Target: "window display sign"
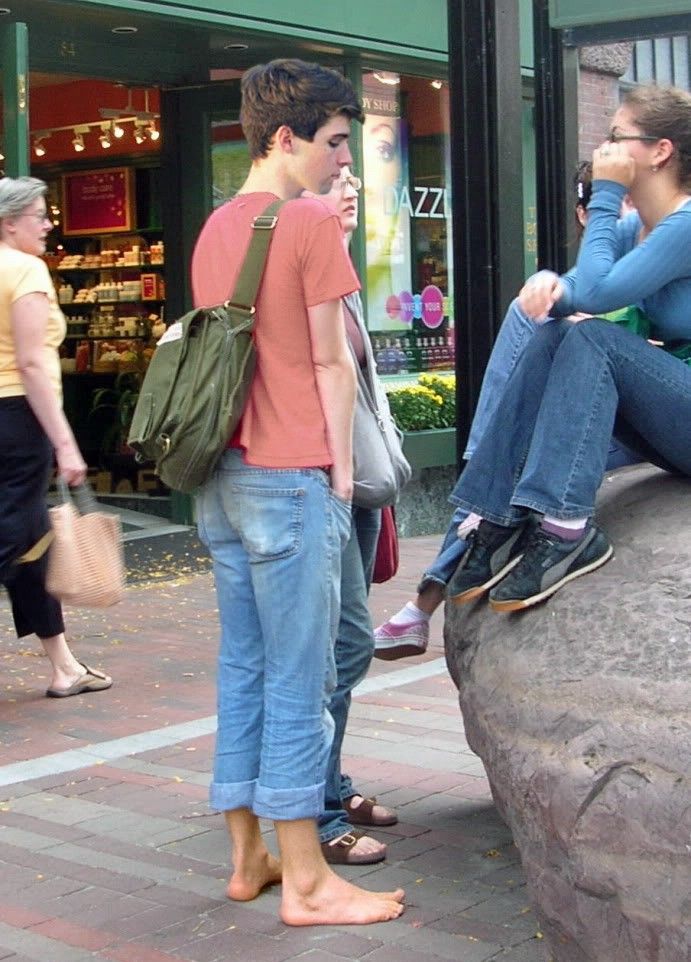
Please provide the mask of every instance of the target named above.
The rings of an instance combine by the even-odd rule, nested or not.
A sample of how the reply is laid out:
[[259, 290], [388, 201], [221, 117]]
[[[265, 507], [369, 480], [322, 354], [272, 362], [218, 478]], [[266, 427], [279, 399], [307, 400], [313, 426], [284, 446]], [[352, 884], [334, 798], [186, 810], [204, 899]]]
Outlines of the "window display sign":
[[392, 295], [411, 288], [410, 204], [401, 203], [401, 193], [408, 190], [406, 129], [400, 115], [399, 74], [365, 74], [363, 81], [363, 103], [365, 110], [363, 133], [363, 179], [365, 192], [367, 277], [367, 314], [370, 328], [387, 327], [390, 316], [386, 308]]
[[63, 213], [63, 235], [70, 236], [132, 231], [134, 227], [134, 212], [131, 168], [122, 167], [76, 172], [65, 174], [62, 179]]
[[367, 262], [366, 314], [379, 374], [400, 374], [450, 368], [453, 363], [454, 339], [452, 311], [453, 281], [451, 270], [451, 206], [448, 188], [448, 90], [441, 80], [381, 71], [363, 74], [363, 181], [365, 197], [366, 258]]

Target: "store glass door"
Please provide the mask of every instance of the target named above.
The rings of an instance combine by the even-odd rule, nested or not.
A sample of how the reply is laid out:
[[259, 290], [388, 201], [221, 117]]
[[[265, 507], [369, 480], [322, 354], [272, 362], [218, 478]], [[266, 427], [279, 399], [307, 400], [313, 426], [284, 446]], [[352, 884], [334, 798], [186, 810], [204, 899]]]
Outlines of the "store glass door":
[[[164, 239], [167, 253], [167, 301], [169, 322], [192, 307], [190, 264], [194, 243], [204, 222], [213, 209], [235, 194], [244, 181], [250, 162], [239, 123], [240, 79], [188, 89], [175, 89], [162, 92], [161, 107], [164, 145], [162, 158]], [[189, 495], [171, 492], [172, 519], [180, 523], [189, 523], [194, 520], [193, 503]]]
[[240, 92], [239, 79], [190, 89], [169, 90], [162, 94], [162, 113], [164, 129], [164, 237], [170, 265], [168, 292], [169, 320], [192, 307], [190, 280], [190, 260], [196, 238], [206, 218], [213, 209], [234, 195], [243, 183], [251, 164], [239, 122]]

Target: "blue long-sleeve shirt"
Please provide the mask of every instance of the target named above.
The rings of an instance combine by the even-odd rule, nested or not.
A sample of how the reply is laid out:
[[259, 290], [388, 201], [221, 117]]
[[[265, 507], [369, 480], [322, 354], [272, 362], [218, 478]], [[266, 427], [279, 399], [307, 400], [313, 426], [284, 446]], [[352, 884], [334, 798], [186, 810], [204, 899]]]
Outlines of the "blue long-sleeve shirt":
[[666, 342], [683, 340], [691, 342], [691, 202], [664, 218], [641, 243], [636, 242], [643, 225], [636, 212], [620, 218], [621, 202], [627, 190], [622, 184], [607, 180], [594, 180], [592, 197], [588, 207], [588, 221], [575, 268], [561, 278], [566, 292], [551, 312], [557, 317], [579, 311], [597, 315], [635, 304], [640, 306], [651, 321], [651, 336]]

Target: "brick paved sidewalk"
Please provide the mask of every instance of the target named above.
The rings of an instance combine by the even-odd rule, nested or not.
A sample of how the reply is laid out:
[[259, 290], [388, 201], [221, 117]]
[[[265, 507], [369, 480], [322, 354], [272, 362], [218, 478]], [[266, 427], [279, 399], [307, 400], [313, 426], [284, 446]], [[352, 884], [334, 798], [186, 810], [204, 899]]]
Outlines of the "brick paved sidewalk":
[[[0, 704], [0, 960], [43, 962], [209, 962], [254, 959], [258, 962], [364, 960], [371, 962], [427, 962], [431, 960], [541, 962], [545, 957], [512, 838], [492, 806], [482, 766], [465, 744], [455, 688], [444, 670], [440, 614], [435, 618], [432, 644], [426, 656], [397, 662], [376, 662], [354, 701], [345, 748], [346, 766], [362, 790], [399, 809], [399, 825], [374, 833], [389, 845], [389, 858], [379, 866], [343, 869], [343, 874], [371, 889], [406, 887], [408, 908], [400, 921], [373, 926], [292, 929], [278, 921], [278, 891], [269, 891], [253, 902], [239, 905], [224, 898], [230, 853], [221, 817], [208, 811], [207, 795], [214, 726], [214, 665], [217, 633], [211, 577], [206, 573], [132, 588], [123, 604], [106, 613], [69, 611], [69, 629], [77, 656], [112, 673], [117, 682], [110, 691], [61, 701], [44, 698], [48, 665], [34, 647], [13, 638], [6, 602], [0, 601], [3, 677]], [[372, 611], [377, 623], [412, 594], [419, 572], [436, 551], [436, 537], [403, 542], [401, 571], [394, 583], [373, 588]], [[274, 848], [271, 826], [266, 824], [267, 839]]]

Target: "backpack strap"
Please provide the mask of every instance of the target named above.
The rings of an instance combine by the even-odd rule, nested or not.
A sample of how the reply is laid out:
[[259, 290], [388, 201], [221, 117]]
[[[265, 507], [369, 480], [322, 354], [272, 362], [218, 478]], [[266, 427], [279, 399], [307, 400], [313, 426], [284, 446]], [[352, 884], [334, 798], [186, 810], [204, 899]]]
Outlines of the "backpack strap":
[[252, 223], [252, 235], [248, 249], [234, 288], [228, 302], [232, 306], [253, 313], [255, 303], [262, 277], [274, 229], [278, 221], [278, 212], [286, 201], [282, 200], [275, 200], [267, 207], [262, 214], [255, 217]]

